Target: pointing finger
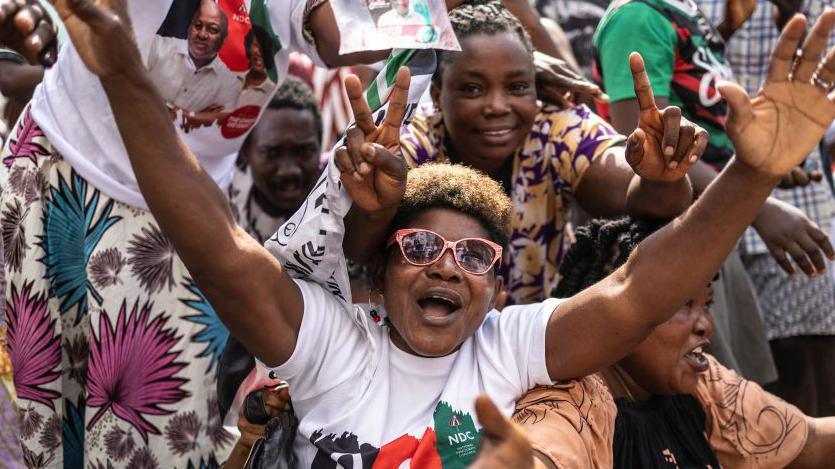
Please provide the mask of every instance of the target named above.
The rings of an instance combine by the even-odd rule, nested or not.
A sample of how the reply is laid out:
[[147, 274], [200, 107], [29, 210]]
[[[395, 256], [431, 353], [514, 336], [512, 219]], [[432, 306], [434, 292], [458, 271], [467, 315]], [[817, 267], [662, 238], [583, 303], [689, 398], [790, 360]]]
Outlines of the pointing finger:
[[650, 81], [645, 69], [644, 61], [639, 53], [633, 52], [629, 58], [630, 67], [633, 77], [633, 84], [636, 95], [641, 111], [650, 110], [657, 110], [656, 104]]
[[393, 128], [399, 132], [400, 127], [405, 117], [407, 107], [410, 82], [410, 70], [406, 67], [400, 67], [397, 72], [395, 79], [394, 88], [389, 98], [389, 103], [384, 121], [384, 125], [390, 128]]
[[798, 14], [788, 21], [781, 33], [772, 55], [766, 79], [773, 82], [784, 81], [788, 80], [797, 49], [806, 31], [806, 18]]

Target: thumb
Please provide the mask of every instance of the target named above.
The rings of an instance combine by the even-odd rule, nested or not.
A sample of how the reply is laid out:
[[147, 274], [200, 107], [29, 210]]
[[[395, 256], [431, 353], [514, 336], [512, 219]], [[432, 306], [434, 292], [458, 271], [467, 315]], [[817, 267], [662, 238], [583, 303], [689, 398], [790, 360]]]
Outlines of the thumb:
[[405, 180], [408, 169], [404, 159], [400, 156], [394, 154], [381, 145], [374, 143], [365, 143], [362, 147], [362, 155], [366, 162], [370, 164], [384, 173], [399, 180]]
[[493, 402], [487, 396], [481, 395], [476, 399], [475, 408], [478, 420], [482, 427], [485, 435], [492, 440], [503, 440], [507, 438], [512, 430], [511, 424], [500, 412]]
[[723, 81], [718, 84], [719, 92], [727, 102], [729, 107], [729, 111], [727, 121], [727, 125], [730, 132], [737, 134], [754, 118], [750, 99], [746, 91], [737, 84], [729, 81]]
[[644, 144], [646, 140], [646, 134], [644, 130], [640, 128], [637, 128], [628, 138], [626, 142], [625, 156], [629, 165], [634, 168], [640, 165], [644, 157]]

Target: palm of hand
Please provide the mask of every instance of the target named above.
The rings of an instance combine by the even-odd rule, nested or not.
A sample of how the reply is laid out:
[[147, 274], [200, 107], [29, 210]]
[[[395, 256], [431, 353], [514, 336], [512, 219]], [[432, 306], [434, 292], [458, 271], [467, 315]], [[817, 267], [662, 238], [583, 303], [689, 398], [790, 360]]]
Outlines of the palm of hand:
[[[737, 157], [750, 166], [775, 176], [781, 176], [789, 171], [803, 160], [820, 140], [835, 115], [835, 105], [828, 99], [825, 91], [811, 84], [796, 82], [782, 81], [767, 83], [759, 95], [751, 101], [751, 109], [752, 113], [748, 119], [740, 122], [729, 122], [728, 132], [736, 147]], [[806, 111], [812, 109], [816, 110], [814, 116]]]

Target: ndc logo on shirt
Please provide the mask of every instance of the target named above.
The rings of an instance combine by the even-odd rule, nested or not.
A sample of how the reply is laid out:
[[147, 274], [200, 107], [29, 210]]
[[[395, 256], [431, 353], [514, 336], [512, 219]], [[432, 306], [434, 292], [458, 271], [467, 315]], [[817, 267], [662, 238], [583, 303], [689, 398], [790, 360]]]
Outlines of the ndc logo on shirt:
[[465, 412], [455, 410], [451, 405], [445, 402], [440, 402], [436, 408], [433, 416], [436, 436], [436, 448], [441, 458], [443, 469], [464, 469], [469, 466], [476, 457], [482, 433], [476, 429], [474, 421], [471, 415]]

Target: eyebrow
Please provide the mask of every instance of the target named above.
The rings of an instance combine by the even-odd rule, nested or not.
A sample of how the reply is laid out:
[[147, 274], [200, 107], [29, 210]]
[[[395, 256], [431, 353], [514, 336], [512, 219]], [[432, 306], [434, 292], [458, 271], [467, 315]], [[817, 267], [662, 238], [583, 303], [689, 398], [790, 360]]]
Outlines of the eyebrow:
[[[517, 69], [509, 72], [507, 75], [508, 78], [516, 78], [528, 74], [529, 70], [523, 69]], [[467, 70], [463, 72], [464, 77], [481, 78], [485, 78], [485, 74], [481, 72], [473, 70]]]

